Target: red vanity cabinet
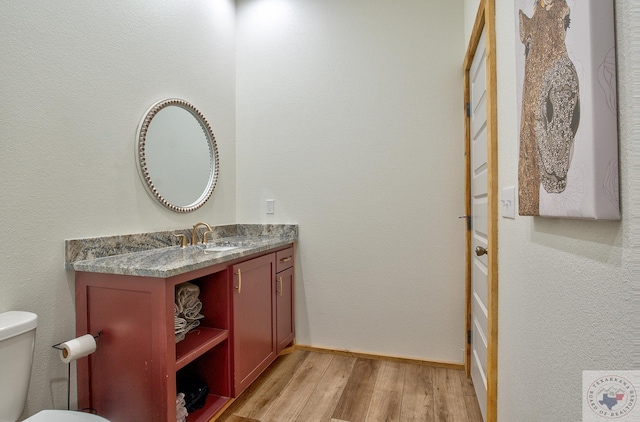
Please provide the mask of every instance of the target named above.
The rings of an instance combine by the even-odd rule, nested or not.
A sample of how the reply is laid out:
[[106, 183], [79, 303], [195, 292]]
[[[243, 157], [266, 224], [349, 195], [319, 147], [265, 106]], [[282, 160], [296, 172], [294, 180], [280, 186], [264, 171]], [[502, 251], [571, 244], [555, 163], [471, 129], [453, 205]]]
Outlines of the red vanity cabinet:
[[238, 395], [255, 380], [266, 367], [276, 359], [276, 341], [274, 280], [275, 276], [275, 254], [271, 253], [233, 266], [233, 277], [234, 281], [233, 290], [233, 371], [234, 375], [233, 388], [234, 397]]
[[[293, 323], [281, 322], [278, 309], [293, 308], [292, 302], [285, 304], [289, 280], [287, 275], [283, 280], [283, 296], [279, 295], [280, 284], [276, 280], [277, 255], [284, 249], [280, 247], [251, 257], [218, 264], [175, 276], [161, 278], [76, 271], [75, 276], [76, 306], [76, 331], [78, 336], [88, 333], [99, 336], [95, 353], [77, 360], [78, 408], [94, 408], [99, 415], [114, 421], [176, 421], [176, 376], [181, 370], [197, 374], [208, 385], [209, 393], [204, 407], [189, 414], [187, 422], [207, 422], [254, 380], [275, 358], [280, 349], [277, 336], [280, 325], [293, 327]], [[202, 303], [200, 326], [186, 334], [185, 339], [176, 344], [174, 332], [175, 286], [185, 282], [196, 284], [200, 290], [199, 298]], [[242, 288], [238, 289], [236, 272], [242, 275]]]
[[232, 384], [233, 397], [237, 397], [243, 391], [274, 361], [278, 354], [294, 341], [293, 286], [293, 246], [280, 251], [234, 265], [232, 269], [233, 277], [232, 308], [233, 306], [232, 335], [233, 361], [232, 365], [234, 377]]
[[294, 324], [295, 320], [294, 313], [294, 287], [293, 248], [289, 248], [276, 253], [276, 350], [278, 354], [293, 342], [295, 334], [295, 329]]
[[[208, 385], [209, 391], [205, 406], [189, 415], [188, 421], [207, 421], [227, 403], [230, 397], [229, 327], [230, 323], [228, 268], [224, 264], [168, 278], [158, 278], [82, 272], [76, 272], [76, 335], [101, 333], [94, 353], [77, 361], [78, 408], [92, 408], [109, 420], [176, 421], [176, 373], [181, 370], [197, 372]], [[187, 281], [199, 286], [203, 318], [199, 327], [186, 335], [184, 340], [175, 344], [174, 317], [175, 286]]]

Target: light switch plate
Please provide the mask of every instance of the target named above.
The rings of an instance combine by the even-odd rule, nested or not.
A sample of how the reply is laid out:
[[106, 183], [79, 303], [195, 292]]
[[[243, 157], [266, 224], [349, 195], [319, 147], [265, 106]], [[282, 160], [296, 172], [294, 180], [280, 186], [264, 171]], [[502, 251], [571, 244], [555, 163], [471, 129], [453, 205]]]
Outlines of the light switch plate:
[[502, 218], [508, 218], [515, 219], [515, 187], [509, 187], [503, 188], [502, 193], [501, 205], [502, 207]]
[[267, 199], [266, 201], [267, 205], [267, 209], [266, 213], [269, 214], [274, 214], [275, 212], [275, 200], [271, 199]]

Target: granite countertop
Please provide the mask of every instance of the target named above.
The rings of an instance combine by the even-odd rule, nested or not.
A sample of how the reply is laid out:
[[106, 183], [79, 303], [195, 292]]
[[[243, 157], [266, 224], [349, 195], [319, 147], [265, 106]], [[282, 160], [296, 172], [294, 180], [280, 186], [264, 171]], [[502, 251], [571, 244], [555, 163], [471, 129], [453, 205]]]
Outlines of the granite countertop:
[[[226, 236], [213, 239], [206, 244], [190, 245], [186, 247], [157, 245], [145, 250], [133, 250], [127, 245], [117, 244], [118, 251], [104, 252], [104, 239], [100, 247], [94, 245], [90, 248], [86, 246], [86, 239], [67, 241], [67, 256], [65, 265], [67, 269], [78, 271], [165, 278], [237, 259], [297, 242], [297, 225], [294, 230], [288, 230], [255, 234], [245, 234], [237, 236]], [[73, 242], [85, 242], [84, 250], [76, 246]], [[121, 236], [118, 242], [122, 242]]]

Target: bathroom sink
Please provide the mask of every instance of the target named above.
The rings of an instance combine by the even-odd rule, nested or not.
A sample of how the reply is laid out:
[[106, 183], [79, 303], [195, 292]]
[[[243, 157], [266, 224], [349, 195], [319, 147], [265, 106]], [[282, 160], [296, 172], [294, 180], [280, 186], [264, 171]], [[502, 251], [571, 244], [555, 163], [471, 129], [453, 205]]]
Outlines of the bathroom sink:
[[205, 252], [223, 252], [235, 249], [236, 249], [240, 246], [228, 246], [212, 245], [210, 246], [206, 246], [204, 249]]
[[265, 239], [260, 237], [238, 236], [228, 237], [216, 239], [213, 239], [205, 245], [198, 245], [204, 252], [224, 252], [240, 248], [255, 247], [264, 243]]

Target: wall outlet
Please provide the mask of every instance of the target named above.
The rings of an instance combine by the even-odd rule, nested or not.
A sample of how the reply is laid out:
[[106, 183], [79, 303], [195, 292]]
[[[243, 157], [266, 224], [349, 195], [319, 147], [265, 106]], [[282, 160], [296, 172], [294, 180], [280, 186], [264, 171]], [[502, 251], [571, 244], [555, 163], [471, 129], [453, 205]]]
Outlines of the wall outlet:
[[503, 188], [502, 193], [501, 205], [502, 207], [502, 218], [508, 218], [515, 219], [515, 187], [506, 187], [508, 188]]
[[271, 199], [267, 199], [266, 201], [267, 205], [267, 209], [266, 213], [269, 214], [274, 214], [275, 212], [275, 200]]

